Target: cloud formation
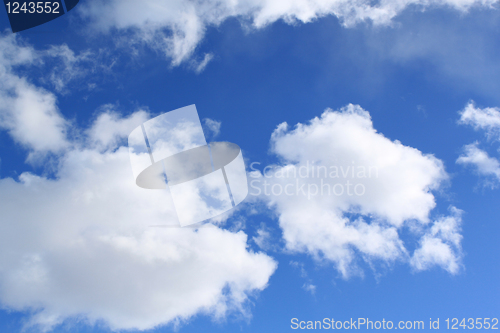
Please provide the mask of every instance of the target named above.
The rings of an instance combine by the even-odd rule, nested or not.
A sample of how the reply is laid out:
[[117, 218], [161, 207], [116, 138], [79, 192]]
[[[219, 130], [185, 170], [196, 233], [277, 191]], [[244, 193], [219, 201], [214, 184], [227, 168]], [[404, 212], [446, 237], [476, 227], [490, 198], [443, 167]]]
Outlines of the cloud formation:
[[[52, 178], [24, 172], [17, 179], [7, 178], [0, 179], [0, 209], [2, 216], [0, 227], [0, 302], [4, 308], [17, 311], [27, 311], [31, 314], [28, 324], [44, 330], [49, 330], [67, 320], [75, 319], [108, 327], [113, 330], [136, 329], [144, 330], [167, 324], [179, 324], [200, 313], [219, 318], [235, 311], [247, 314], [248, 298], [266, 287], [277, 265], [271, 257], [248, 249], [247, 235], [240, 231], [231, 232], [215, 226], [201, 228], [149, 227], [153, 225], [178, 225], [177, 216], [168, 190], [144, 190], [135, 185], [130, 163], [128, 148], [123, 146], [130, 131], [150, 117], [147, 111], [139, 110], [127, 117], [121, 116], [112, 105], [104, 105], [93, 123], [87, 130], [80, 130], [59, 112], [55, 95], [17, 75], [15, 65], [36, 63], [38, 54], [31, 47], [19, 44], [12, 35], [0, 41], [0, 70], [3, 74], [0, 86], [0, 127], [8, 132], [14, 141], [25, 147], [31, 156], [44, 156], [51, 152], [57, 163]], [[72, 139], [67, 133], [73, 129], [81, 132]]]
[[[315, 118], [306, 124], [298, 124], [292, 129], [285, 123], [279, 125], [271, 136], [272, 152], [280, 159], [280, 164], [260, 169], [255, 165], [251, 175], [250, 194], [257, 195], [277, 214], [287, 249], [293, 252], [307, 253], [318, 259], [332, 262], [344, 278], [361, 273], [356, 262], [361, 259], [369, 263], [379, 261], [389, 264], [399, 260], [408, 262], [419, 271], [437, 264], [451, 273], [457, 273], [461, 256], [459, 232], [460, 219], [454, 207], [450, 216], [431, 220], [430, 213], [436, 205], [432, 190], [437, 190], [448, 177], [440, 160], [431, 155], [423, 154], [418, 150], [388, 139], [374, 129], [369, 113], [357, 105], [349, 105], [339, 111], [327, 110], [319, 118]], [[420, 238], [420, 247], [412, 254], [406, 249], [398, 232], [405, 226], [412, 226], [415, 236]], [[438, 232], [445, 220], [450, 233]], [[429, 251], [429, 241], [440, 245], [432, 248], [439, 252]], [[453, 242], [448, 242], [449, 233], [454, 235]]]
[[462, 211], [453, 207], [450, 208], [451, 215], [439, 218], [425, 234], [420, 240], [420, 245], [415, 251], [411, 261], [412, 266], [418, 270], [425, 270], [432, 266], [437, 265], [441, 266], [453, 274], [459, 271], [461, 264], [459, 260], [461, 253], [461, 241], [463, 237], [460, 233], [461, 229], [460, 227]]
[[495, 158], [489, 156], [487, 152], [483, 150], [478, 147], [479, 142], [475, 142], [475, 143], [464, 146], [464, 153], [460, 155], [456, 162], [459, 164], [468, 165], [474, 166], [478, 174], [485, 176], [491, 176], [495, 177], [500, 182], [500, 162]]
[[459, 123], [472, 126], [476, 130], [483, 130], [487, 135], [490, 139], [500, 140], [500, 108], [493, 107], [491, 108], [480, 108], [476, 107], [474, 102], [470, 101], [462, 111], [460, 111], [460, 116]]
[[[480, 108], [476, 107], [473, 101], [470, 101], [463, 110], [459, 112], [460, 116], [458, 123], [471, 126], [477, 131], [483, 131], [489, 140], [500, 141], [500, 108]], [[456, 162], [463, 165], [472, 166], [479, 175], [493, 178], [494, 182], [490, 184], [493, 189], [500, 180], [500, 162], [497, 158], [489, 156], [489, 153], [479, 147], [479, 141], [463, 146], [463, 152], [459, 157]]]
[[203, 120], [203, 124], [206, 134], [204, 135], [208, 135], [209, 138], [214, 138], [218, 136], [220, 134], [221, 122], [208, 118], [204, 118]]
[[[38, 80], [51, 86], [59, 93], [64, 93], [69, 83], [74, 80], [83, 78], [93, 71], [88, 68], [96, 67], [96, 56], [88, 50], [76, 55], [67, 45], [53, 45], [45, 50], [36, 50], [26, 43], [15, 34], [8, 34], [0, 37], [0, 71], [2, 78], [0, 85], [0, 129], [7, 130], [15, 141], [29, 150], [28, 159], [32, 161], [48, 154], [59, 154], [74, 144], [67, 138], [71, 133], [71, 122], [63, 118], [57, 104], [57, 98], [55, 94], [45, 88], [38, 86], [30, 79], [17, 74], [17, 70], [22, 67], [27, 68], [43, 67], [49, 73]], [[106, 67], [99, 64], [101, 68]]]
[[0, 128], [8, 131], [15, 141], [27, 148], [33, 153], [35, 152], [45, 154], [49, 152], [59, 152], [68, 147], [66, 136], [69, 123], [61, 117], [55, 95], [48, 91], [34, 85], [25, 78], [16, 75], [14, 71], [15, 67], [23, 65], [32, 65], [41, 61], [41, 55], [31, 47], [18, 42], [14, 34], [0, 38], [0, 72], [2, 76], [0, 83]]
[[[90, 24], [96, 30], [104, 32], [115, 31], [128, 31], [134, 34], [134, 42], [143, 42], [163, 52], [172, 59], [172, 65], [178, 65], [190, 57], [202, 39], [208, 27], [217, 26], [229, 18], [233, 17], [238, 19], [250, 29], [259, 29], [279, 20], [292, 24], [298, 22], [307, 23], [328, 15], [337, 16], [344, 26], [352, 26], [361, 22], [369, 21], [376, 25], [385, 25], [390, 23], [392, 19], [408, 7], [423, 9], [434, 6], [447, 6], [463, 12], [474, 6], [491, 7], [498, 1], [494, 0], [454, 0], [432, 1], [411, 0], [397, 1], [376, 1], [362, 0], [358, 1], [340, 0], [297, 0], [293, 1], [263, 0], [175, 1], [153, 0], [144, 1], [120, 0], [86, 2], [78, 7], [79, 12]], [[197, 67], [203, 69], [207, 61], [206, 56]]]
[[[247, 235], [241, 231], [232, 232], [215, 226], [197, 229], [153, 228], [149, 226], [178, 224], [169, 191], [144, 190], [134, 185], [127, 147], [122, 146], [129, 132], [149, 117], [147, 110], [138, 110], [127, 117], [122, 117], [113, 105], [104, 105], [91, 126], [83, 131], [64, 118], [58, 108], [56, 96], [16, 73], [16, 65], [40, 65], [51, 53], [42, 54], [12, 37], [0, 38], [0, 70], [5, 80], [0, 83], [0, 128], [8, 132], [14, 141], [25, 147], [31, 159], [54, 154], [57, 162], [53, 177], [49, 178], [25, 172], [16, 179], [8, 178], [0, 179], [0, 209], [3, 213], [0, 228], [0, 302], [9, 309], [32, 312], [29, 324], [48, 330], [72, 317], [114, 329], [148, 329], [167, 324], [178, 324], [199, 313], [220, 317], [232, 311], [246, 312], [249, 296], [265, 288], [276, 267], [276, 262], [266, 254], [249, 250]], [[433, 156], [388, 139], [374, 129], [369, 113], [358, 106], [350, 105], [338, 111], [327, 110], [320, 117], [290, 129], [286, 123], [280, 124], [271, 136], [272, 151], [280, 160], [280, 164], [252, 173], [259, 196], [278, 217], [286, 247], [291, 252], [308, 253], [317, 259], [332, 262], [344, 278], [362, 273], [357, 264], [360, 260], [390, 264], [399, 261], [407, 262], [417, 271], [439, 266], [453, 274], [459, 272], [461, 256], [460, 211], [452, 206], [449, 215], [431, 219], [430, 214], [436, 204], [433, 193], [447, 178], [442, 162]], [[410, 254], [398, 232], [409, 225], [417, 240], [416, 250]], [[262, 227], [253, 241], [263, 248], [271, 248], [269, 229]], [[206, 125], [216, 134], [221, 123], [207, 121]], [[313, 293], [314, 285], [309, 281], [303, 287]], [[72, 131], [80, 131], [75, 139], [70, 135]], [[52, 57], [60, 57], [61, 52], [54, 52]]]

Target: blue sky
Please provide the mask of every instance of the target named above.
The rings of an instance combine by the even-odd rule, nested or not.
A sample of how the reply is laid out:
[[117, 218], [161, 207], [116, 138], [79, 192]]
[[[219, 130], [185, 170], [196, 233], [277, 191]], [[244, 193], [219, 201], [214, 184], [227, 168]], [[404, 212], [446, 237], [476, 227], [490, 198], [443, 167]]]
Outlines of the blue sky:
[[[500, 182], [499, 3], [485, 1], [423, 5], [408, 0], [401, 9], [388, 2], [377, 5], [393, 15], [385, 16], [369, 11], [364, 21], [360, 13], [345, 11], [344, 2], [326, 1], [332, 6], [307, 8], [306, 2], [298, 1], [296, 7], [278, 6], [279, 2], [240, 2], [234, 7], [222, 1], [218, 12], [208, 1], [181, 6], [177, 2], [149, 1], [163, 6], [165, 12], [139, 11], [130, 1], [82, 1], [73, 11], [51, 22], [13, 35], [5, 12], [1, 13], [0, 158], [1, 255], [0, 268], [0, 331], [106, 332], [123, 330], [161, 332], [291, 332], [291, 318], [307, 321], [327, 318], [414, 321], [440, 318], [442, 330], [447, 318], [496, 318], [500, 317], [498, 251]], [[316, 160], [318, 164], [376, 165], [382, 173], [378, 180], [361, 180], [368, 192], [360, 198], [249, 196], [236, 212], [214, 222], [217, 228], [184, 231], [146, 227], [169, 216], [152, 192], [137, 192], [125, 150], [127, 136], [142, 120], [195, 103], [200, 117], [221, 122], [220, 134], [207, 132], [211, 140], [235, 142], [242, 148], [249, 172], [252, 161], [275, 170]], [[92, 132], [107, 113], [114, 116], [105, 126], [113, 138], [108, 140]], [[36, 99], [22, 94], [23, 90], [38, 94]], [[270, 179], [273, 184], [284, 185], [281, 179]]]

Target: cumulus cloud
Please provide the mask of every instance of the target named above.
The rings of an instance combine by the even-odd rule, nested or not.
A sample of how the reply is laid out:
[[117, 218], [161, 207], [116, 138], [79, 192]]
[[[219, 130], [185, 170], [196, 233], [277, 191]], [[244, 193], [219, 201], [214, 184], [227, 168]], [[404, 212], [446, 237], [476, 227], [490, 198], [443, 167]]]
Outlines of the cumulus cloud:
[[472, 100], [466, 106], [460, 113], [459, 123], [472, 126], [476, 130], [481, 130], [485, 131], [488, 137], [500, 140], [500, 108], [493, 107], [489, 108], [477, 108]]
[[167, 191], [142, 190], [134, 185], [130, 170], [127, 149], [123, 147], [114, 152], [99, 152], [91, 149], [70, 151], [62, 161], [55, 181], [24, 172], [17, 181], [9, 178], [0, 180], [0, 207], [2, 212], [1, 237], [1, 282], [0, 297], [3, 305], [14, 310], [30, 310], [36, 313], [31, 322], [47, 328], [73, 316], [84, 316], [90, 324], [102, 321], [112, 329], [147, 329], [174, 321], [185, 320], [200, 312], [219, 316], [244, 306], [249, 293], [266, 287], [269, 277], [275, 269], [275, 262], [265, 254], [247, 251], [247, 236], [243, 232], [233, 233], [217, 228], [149, 228], [149, 226], [176, 223], [176, 214]]
[[460, 228], [462, 211], [454, 207], [450, 207], [451, 216], [442, 217], [436, 221], [430, 229], [420, 240], [420, 245], [415, 251], [411, 259], [412, 266], [417, 270], [425, 270], [432, 266], [437, 265], [441, 266], [451, 273], [457, 273], [461, 266], [459, 259], [461, 256], [461, 243], [462, 237]]
[[[338, 111], [327, 110], [318, 118], [314, 118], [307, 124], [298, 124], [291, 130], [286, 123], [280, 124], [271, 136], [272, 151], [280, 160], [279, 164], [259, 169], [260, 165], [254, 164], [250, 184], [250, 193], [262, 199], [277, 214], [287, 250], [308, 253], [317, 259], [333, 262], [343, 277], [362, 273], [358, 268], [357, 261], [362, 259], [369, 263], [379, 261], [389, 264], [398, 260], [405, 261], [415, 266], [417, 262], [410, 260], [411, 256], [397, 232], [407, 224], [418, 224], [422, 229], [431, 228], [438, 223], [430, 218], [430, 213], [436, 204], [432, 190], [436, 190], [448, 178], [442, 162], [433, 156], [388, 139], [374, 129], [369, 113], [357, 105], [349, 105]], [[426, 263], [439, 265], [453, 273], [451, 261], [460, 262], [459, 252], [453, 252], [441, 261], [428, 259]], [[421, 257], [427, 259], [427, 252], [422, 252]]]
[[115, 149], [119, 146], [124, 144], [123, 138], [126, 138], [135, 127], [149, 119], [149, 112], [146, 110], [139, 110], [135, 112], [128, 117], [122, 117], [118, 111], [116, 106], [112, 104], [107, 104], [102, 106], [98, 111], [98, 115], [93, 125], [86, 132], [86, 144], [94, 148], [101, 150]]
[[335, 15], [346, 26], [351, 26], [360, 22], [369, 21], [377, 25], [390, 23], [392, 19], [408, 7], [412, 6], [423, 9], [438, 5], [451, 7], [461, 11], [466, 11], [473, 6], [491, 7], [498, 1], [494, 0], [455, 0], [433, 1], [410, 0], [400, 1], [375, 1], [363, 0], [359, 1], [339, 0], [314, 1], [306, 0], [287, 1], [273, 0], [258, 1], [254, 0], [182, 1], [147, 0], [149, 1], [115, 0], [107, 1], [99, 0], [82, 4], [79, 8], [80, 14], [89, 21], [94, 29], [106, 32], [113, 30], [134, 32], [134, 40], [145, 43], [164, 52], [166, 56], [171, 57], [173, 65], [177, 65], [191, 56], [204, 35], [208, 27], [219, 25], [227, 19], [233, 17], [240, 19], [249, 28], [259, 29], [280, 19], [290, 24], [297, 22], [307, 23], [328, 15]]
[[478, 142], [464, 146], [464, 153], [458, 158], [456, 162], [460, 164], [474, 166], [478, 174], [485, 176], [492, 176], [500, 182], [500, 162], [495, 158], [489, 156], [487, 152], [483, 150], [478, 147]]
[[49, 71], [48, 78], [41, 78], [40, 81], [51, 84], [57, 92], [63, 92], [70, 81], [87, 75], [88, 67], [96, 63], [89, 50], [76, 55], [67, 45], [52, 45], [48, 50], [35, 50], [15, 34], [0, 36], [0, 71], [2, 78], [0, 85], [0, 128], [8, 131], [11, 136], [20, 144], [31, 151], [27, 159], [32, 161], [49, 153], [60, 153], [72, 145], [68, 137], [71, 126], [70, 122], [63, 117], [57, 105], [57, 98], [53, 93], [42, 87], [38, 86], [28, 78], [17, 75], [17, 69], [22, 66], [27, 67], [42, 66]]
[[113, 330], [132, 329], [144, 330], [167, 324], [179, 324], [200, 313], [219, 318], [234, 311], [247, 313], [248, 297], [265, 288], [276, 267], [275, 261], [267, 255], [249, 250], [246, 233], [228, 231], [215, 226], [200, 228], [151, 228], [152, 225], [178, 225], [177, 215], [168, 190], [146, 190], [136, 186], [131, 169], [128, 148], [122, 145], [130, 131], [148, 118], [148, 112], [140, 110], [124, 118], [110, 105], [103, 106], [92, 125], [73, 139], [65, 134], [76, 127], [63, 117], [57, 108], [57, 98], [51, 93], [38, 87], [16, 74], [14, 65], [35, 63], [38, 54], [30, 47], [17, 44], [13, 38], [0, 40], [7, 48], [0, 48], [0, 69], [3, 75], [0, 84], [0, 126], [31, 153], [58, 152], [57, 165], [53, 177], [47, 178], [28, 172], [22, 173], [17, 179], [7, 178], [0, 179], [0, 209], [2, 216], [0, 227], [0, 302], [5, 309], [30, 312], [29, 324], [45, 331], [73, 318], [92, 324], [103, 325]]
[[[480, 108], [476, 107], [474, 101], [470, 101], [463, 110], [459, 112], [460, 118], [457, 123], [471, 126], [477, 131], [483, 131], [488, 139], [497, 141], [500, 140], [500, 109], [495, 107], [485, 108]], [[477, 141], [463, 147], [463, 152], [455, 162], [467, 166], [472, 166], [479, 175], [482, 176], [493, 178], [493, 182], [489, 184], [493, 189], [500, 180], [500, 161], [496, 158], [491, 156], [484, 150], [478, 147], [480, 143]]]

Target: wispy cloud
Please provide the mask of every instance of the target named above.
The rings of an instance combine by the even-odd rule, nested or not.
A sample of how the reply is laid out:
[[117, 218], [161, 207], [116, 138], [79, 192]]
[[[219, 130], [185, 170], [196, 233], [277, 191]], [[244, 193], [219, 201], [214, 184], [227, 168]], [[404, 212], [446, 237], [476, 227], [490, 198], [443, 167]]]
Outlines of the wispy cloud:
[[198, 45], [203, 38], [208, 27], [217, 26], [229, 18], [237, 18], [249, 29], [259, 29], [279, 20], [292, 24], [298, 22], [307, 23], [328, 15], [336, 16], [346, 27], [369, 21], [377, 25], [388, 25], [395, 16], [411, 6], [424, 10], [429, 7], [438, 5], [451, 7], [463, 12], [474, 6], [489, 8], [495, 4], [496, 0], [456, 0], [434, 1], [406, 0], [397, 2], [391, 1], [374, 1], [364, 0], [360, 1], [336, 0], [317, 1], [301, 0], [290, 2], [278, 0], [258, 1], [254, 0], [236, 1], [223, 0], [219, 1], [174, 1], [152, 0], [145, 1], [117, 0], [108, 1], [98, 0], [79, 5], [78, 11], [88, 21], [93, 29], [103, 32], [116, 31], [133, 34], [131, 41], [146, 44], [161, 51], [172, 60], [172, 65], [178, 65], [190, 58]]
[[208, 64], [213, 58], [213, 54], [211, 53], [206, 53], [201, 61], [196, 61], [192, 60], [192, 67], [194, 68], [195, 72], [199, 74], [199, 73], [203, 72]]
[[216, 137], [220, 134], [221, 122], [208, 118], [204, 118], [203, 121], [203, 125], [206, 130], [206, 135], [211, 138], [215, 138]]
[[307, 281], [302, 285], [302, 289], [303, 289], [313, 295], [315, 295], [316, 291], [316, 285], [314, 285], [312, 279], [310, 279], [308, 274], [302, 262], [294, 261], [293, 260], [289, 262], [291, 266], [300, 270], [300, 276]]

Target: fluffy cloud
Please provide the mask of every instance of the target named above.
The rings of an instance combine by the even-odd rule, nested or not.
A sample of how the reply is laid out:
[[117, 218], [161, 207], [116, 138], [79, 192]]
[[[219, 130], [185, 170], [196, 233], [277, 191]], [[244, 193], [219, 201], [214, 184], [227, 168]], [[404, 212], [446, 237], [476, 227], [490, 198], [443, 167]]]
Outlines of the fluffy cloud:
[[[153, 0], [142, 1], [122, 0], [99, 0], [82, 4], [79, 9], [80, 14], [88, 20], [93, 28], [102, 31], [118, 30], [135, 32], [136, 41], [144, 42], [164, 52], [167, 56], [172, 58], [173, 65], [177, 65], [191, 56], [209, 26], [217, 26], [230, 17], [237, 17], [249, 27], [260, 28], [279, 20], [283, 20], [288, 23], [301, 22], [306, 23], [327, 15], [333, 15], [339, 18], [345, 26], [351, 26], [364, 21], [370, 21], [376, 24], [389, 24], [392, 19], [409, 6], [413, 6], [424, 9], [434, 5], [448, 6], [464, 12], [472, 6], [492, 7], [497, 0], [454, 0], [432, 1], [411, 0], [397, 1], [376, 1], [362, 0], [358, 1], [340, 0], [297, 0], [293, 1], [263, 0], [178, 1]], [[204, 67], [207, 57], [199, 64]]]
[[461, 265], [456, 254], [461, 254], [461, 241], [462, 237], [460, 227], [462, 211], [452, 207], [450, 216], [442, 217], [436, 221], [427, 233], [421, 238], [419, 248], [416, 249], [411, 260], [412, 266], [419, 270], [424, 270], [435, 265], [440, 265], [452, 273], [458, 272]]
[[[15, 71], [21, 66], [27, 67], [42, 66], [49, 70], [48, 79], [44, 78], [40, 80], [51, 84], [59, 92], [63, 92], [70, 81], [85, 76], [83, 67], [93, 66], [94, 60], [91, 53], [87, 51], [77, 55], [65, 45], [52, 46], [46, 50], [35, 50], [14, 34], [0, 36], [0, 71], [2, 78], [0, 85], [0, 128], [8, 131], [15, 141], [31, 151], [27, 159], [33, 160], [49, 153], [58, 154], [69, 148], [72, 144], [68, 139], [71, 123], [63, 118], [57, 105], [57, 98], [53, 93], [41, 87], [37, 86], [28, 78], [19, 76]], [[48, 61], [51, 65], [47, 66]]]
[[457, 159], [457, 163], [465, 165], [470, 165], [476, 168], [476, 170], [480, 175], [487, 176], [492, 176], [500, 181], [500, 162], [495, 158], [489, 156], [487, 152], [483, 150], [478, 147], [478, 142], [464, 146], [464, 153]]
[[149, 113], [145, 110], [140, 110], [135, 112], [127, 118], [123, 118], [116, 109], [116, 106], [112, 104], [102, 105], [99, 111], [99, 114], [91, 128], [86, 131], [87, 145], [95, 149], [102, 150], [114, 149], [124, 143], [123, 138], [126, 138], [130, 133], [130, 131], [140, 124], [144, 123], [149, 117]]
[[66, 135], [68, 122], [62, 118], [57, 107], [55, 95], [42, 88], [37, 87], [24, 78], [20, 77], [14, 73], [14, 67], [22, 65], [31, 65], [41, 61], [40, 54], [30, 47], [19, 43], [14, 35], [0, 38], [0, 72], [2, 76], [0, 83], [0, 128], [7, 130], [12, 137], [19, 143], [34, 152], [42, 153], [53, 152], [59, 152], [68, 146]]
[[0, 206], [2, 213], [0, 252], [1, 271], [0, 296], [3, 305], [15, 310], [30, 310], [36, 312], [31, 322], [48, 328], [72, 316], [84, 316], [91, 324], [101, 320], [112, 329], [147, 329], [174, 321], [186, 319], [199, 312], [220, 316], [244, 305], [249, 292], [263, 289], [275, 268], [274, 260], [261, 253], [252, 253], [247, 250], [247, 237], [243, 232], [233, 233], [217, 228], [152, 228], [148, 226], [176, 223], [176, 215], [167, 191], [142, 190], [135, 186], [128, 163], [128, 149], [121, 148], [114, 152], [100, 153], [94, 150], [79, 150], [68, 153], [62, 162], [55, 181], [24, 172], [17, 181], [6, 179], [0, 180]]
[[[414, 268], [423, 269], [435, 264], [455, 274], [460, 260], [459, 244], [453, 243], [454, 247], [445, 242], [441, 244], [441, 250], [448, 249], [448, 253], [435, 259], [426, 242], [422, 243], [422, 249], [411, 255], [405, 247], [397, 231], [405, 226], [412, 225], [417, 237], [430, 228], [431, 235], [439, 234], [436, 230], [443, 219], [432, 221], [429, 216], [436, 203], [431, 191], [438, 189], [447, 176], [441, 161], [431, 155], [424, 155], [418, 150], [388, 139], [374, 129], [368, 112], [356, 105], [349, 105], [339, 111], [326, 110], [320, 118], [314, 118], [307, 124], [299, 124], [293, 129], [289, 129], [286, 123], [279, 125], [272, 136], [272, 151], [281, 161], [279, 165], [270, 166], [251, 172], [250, 193], [259, 197], [278, 215], [287, 249], [293, 252], [305, 252], [321, 260], [331, 261], [344, 277], [360, 272], [356, 264], [360, 254], [366, 262], [379, 261], [389, 263], [399, 260], [408, 261]], [[459, 226], [456, 214], [447, 218], [454, 219]]]
[[483, 108], [483, 109], [476, 107], [473, 101], [470, 101], [466, 106], [460, 113], [459, 123], [472, 126], [476, 130], [481, 130], [485, 131], [489, 138], [500, 140], [500, 108]]
[[[471, 126], [477, 131], [484, 131], [488, 139], [500, 140], [500, 108], [477, 108], [472, 100], [466, 106], [463, 110], [459, 112], [460, 116], [458, 123]], [[489, 153], [479, 148], [479, 141], [474, 143], [463, 146], [463, 152], [459, 157], [456, 162], [463, 165], [474, 167], [477, 173], [482, 176], [491, 177], [496, 181], [500, 181], [500, 162], [497, 158], [489, 156]], [[493, 188], [496, 182], [490, 184]]]
[[[274, 260], [263, 253], [248, 250], [247, 237], [242, 231], [232, 232], [215, 226], [199, 228], [178, 228], [177, 216], [168, 190], [144, 190], [135, 185], [130, 164], [128, 149], [122, 144], [132, 129], [148, 118], [147, 112], [139, 110], [126, 118], [121, 117], [112, 106], [104, 106], [91, 127], [72, 139], [66, 133], [75, 128], [58, 112], [56, 96], [15, 74], [14, 66], [37, 62], [37, 52], [27, 46], [19, 45], [13, 38], [0, 40], [6, 48], [0, 48], [0, 69], [4, 75], [0, 87], [0, 126], [32, 154], [57, 153], [57, 166], [53, 176], [49, 178], [25, 172], [16, 179], [8, 178], [0, 179], [0, 209], [2, 216], [0, 227], [0, 302], [4, 308], [31, 313], [29, 324], [47, 330], [73, 317], [91, 324], [101, 324], [114, 330], [127, 329], [150, 329], [160, 325], [180, 323], [199, 313], [220, 317], [234, 311], [246, 313], [249, 295], [265, 288], [276, 267]], [[171, 226], [163, 228], [151, 228], [156, 225]]]

